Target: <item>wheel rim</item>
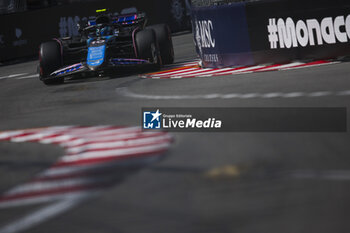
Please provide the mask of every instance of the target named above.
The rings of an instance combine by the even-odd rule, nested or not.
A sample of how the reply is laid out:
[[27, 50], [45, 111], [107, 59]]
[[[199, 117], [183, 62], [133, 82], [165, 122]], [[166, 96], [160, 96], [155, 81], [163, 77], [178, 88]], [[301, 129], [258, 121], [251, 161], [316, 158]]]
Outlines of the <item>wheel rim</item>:
[[159, 64], [161, 63], [160, 56], [157, 49], [156, 48], [155, 44], [153, 43], [151, 44], [151, 48], [153, 63], [161, 65]]

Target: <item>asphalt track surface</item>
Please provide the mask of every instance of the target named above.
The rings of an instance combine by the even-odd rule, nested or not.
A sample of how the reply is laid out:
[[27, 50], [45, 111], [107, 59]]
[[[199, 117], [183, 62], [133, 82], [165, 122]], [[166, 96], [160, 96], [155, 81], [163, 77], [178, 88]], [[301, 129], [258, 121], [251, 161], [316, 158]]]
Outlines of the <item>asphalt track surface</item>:
[[[163, 159], [135, 172], [125, 170], [125, 177], [101, 194], [78, 205], [62, 214], [23, 231], [41, 233], [69, 232], [73, 233], [156, 232], [230, 232], [251, 233], [260, 232], [309, 233], [350, 232], [350, 152], [349, 133], [173, 133], [174, 141]], [[121, 77], [101, 78], [73, 81], [57, 86], [46, 86], [35, 78], [18, 79], [8, 78], [0, 80], [0, 130], [10, 130], [63, 125], [84, 125], [88, 126], [111, 125], [140, 126], [141, 107], [349, 107], [350, 69], [349, 63], [344, 63], [292, 70], [201, 78], [177, 79], [142, 79], [136, 75], [125, 75]], [[63, 149], [57, 146], [25, 143], [0, 142], [0, 191], [4, 192], [14, 186], [26, 181], [55, 162], [63, 153]], [[174, 37], [176, 63], [196, 59], [191, 33]], [[0, 209], [0, 229], [41, 207], [41, 205]], [[24, 73], [35, 74], [37, 61], [18, 64], [0, 67], [0, 76]], [[126, 92], [152, 96], [182, 96], [182, 98], [141, 98], [125, 95]], [[215, 94], [239, 94], [240, 97], [220, 98]], [[263, 99], [264, 94], [277, 92], [283, 95]]]

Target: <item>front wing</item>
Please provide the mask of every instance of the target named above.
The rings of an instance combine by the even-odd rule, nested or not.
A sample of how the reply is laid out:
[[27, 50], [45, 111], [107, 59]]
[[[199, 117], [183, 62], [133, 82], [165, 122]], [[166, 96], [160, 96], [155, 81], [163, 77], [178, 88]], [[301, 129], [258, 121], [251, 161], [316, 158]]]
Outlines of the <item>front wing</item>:
[[113, 58], [108, 61], [108, 64], [106, 64], [102, 66], [97, 69], [94, 67], [89, 67], [86, 62], [78, 63], [65, 67], [61, 68], [51, 73], [48, 79], [55, 78], [63, 77], [73, 75], [94, 72], [92, 73], [100, 72], [107, 69], [122, 67], [131, 66], [145, 65], [154, 64], [146, 60], [140, 59], [118, 58]]

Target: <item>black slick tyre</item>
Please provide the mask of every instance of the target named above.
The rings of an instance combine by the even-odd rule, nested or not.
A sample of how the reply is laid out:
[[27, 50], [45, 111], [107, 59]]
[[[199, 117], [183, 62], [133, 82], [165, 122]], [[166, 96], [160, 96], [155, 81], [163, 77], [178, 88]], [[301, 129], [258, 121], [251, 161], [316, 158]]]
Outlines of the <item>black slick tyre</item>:
[[174, 61], [174, 52], [172, 39], [171, 34], [169, 27], [165, 24], [160, 24], [156, 25], [153, 25], [146, 28], [154, 30], [159, 46], [162, 62], [164, 64], [172, 64]]
[[135, 38], [137, 54], [138, 59], [143, 59], [151, 61], [154, 64], [155, 68], [160, 68], [162, 64], [162, 62], [159, 50], [159, 46], [156, 37], [155, 32], [151, 29], [144, 29], [144, 30], [137, 32]]
[[58, 69], [62, 66], [62, 61], [61, 48], [59, 43], [55, 41], [51, 41], [43, 43], [40, 45], [39, 56], [39, 75], [41, 80], [47, 85], [56, 84], [60, 84], [64, 82], [63, 78], [52, 79], [48, 76], [53, 72]]

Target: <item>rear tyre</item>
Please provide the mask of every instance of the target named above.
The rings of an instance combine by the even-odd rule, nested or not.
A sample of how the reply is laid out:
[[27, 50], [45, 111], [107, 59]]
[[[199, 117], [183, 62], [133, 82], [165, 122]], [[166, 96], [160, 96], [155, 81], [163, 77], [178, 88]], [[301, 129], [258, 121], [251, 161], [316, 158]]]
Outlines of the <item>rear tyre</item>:
[[164, 64], [172, 64], [174, 61], [174, 51], [173, 46], [172, 39], [169, 27], [165, 24], [160, 24], [156, 25], [153, 25], [146, 28], [154, 30], [159, 46], [162, 62]]
[[154, 64], [155, 68], [160, 68], [162, 64], [161, 56], [159, 50], [159, 46], [157, 41], [156, 36], [154, 31], [150, 29], [146, 29], [136, 33], [135, 40], [137, 52], [137, 56], [138, 58], [148, 60]]
[[62, 61], [61, 48], [58, 42], [54, 41], [50, 41], [48, 42], [43, 43], [40, 45], [39, 58], [40, 61], [39, 66], [39, 74], [40, 78], [46, 85], [59, 84], [63, 83], [64, 79], [63, 78], [51, 79], [49, 78], [50, 74], [62, 66]]

